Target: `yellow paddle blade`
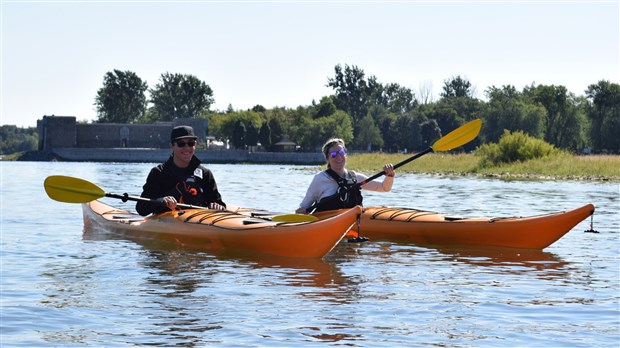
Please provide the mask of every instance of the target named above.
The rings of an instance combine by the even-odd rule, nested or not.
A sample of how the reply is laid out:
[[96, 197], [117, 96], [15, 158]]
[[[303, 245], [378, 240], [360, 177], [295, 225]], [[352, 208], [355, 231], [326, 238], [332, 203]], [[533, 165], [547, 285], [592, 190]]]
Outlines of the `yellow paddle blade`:
[[92, 201], [105, 196], [104, 190], [90, 182], [82, 179], [66, 176], [57, 175], [47, 177], [44, 182], [44, 186], [47, 194], [51, 199], [62, 202], [71, 203], [84, 203]]
[[483, 122], [479, 119], [475, 119], [465, 124], [449, 133], [435, 142], [432, 146], [433, 151], [447, 151], [461, 146], [469, 142], [475, 138], [479, 133]]
[[316, 221], [320, 220], [316, 217], [312, 215], [300, 214], [284, 214], [282, 215], [277, 215], [272, 217], [270, 221], [279, 222], [310, 222]]

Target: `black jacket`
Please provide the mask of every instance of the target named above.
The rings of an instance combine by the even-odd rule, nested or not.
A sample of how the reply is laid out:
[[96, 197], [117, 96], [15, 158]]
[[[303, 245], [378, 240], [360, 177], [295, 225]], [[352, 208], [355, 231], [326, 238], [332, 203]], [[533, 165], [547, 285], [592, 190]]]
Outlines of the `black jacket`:
[[[186, 168], [180, 168], [175, 165], [171, 156], [166, 162], [157, 166], [152, 168], [143, 187], [142, 197], [154, 199], [166, 196], [174, 196], [178, 203], [182, 203], [206, 207], [211, 203], [216, 203], [225, 206], [217, 187], [215, 180], [211, 171], [202, 165], [199, 159], [195, 155], [190, 162], [190, 165]], [[158, 213], [168, 211], [168, 207], [148, 202], [143, 202], [139, 201], [136, 205], [136, 210], [140, 215], [145, 216], [152, 213]]]

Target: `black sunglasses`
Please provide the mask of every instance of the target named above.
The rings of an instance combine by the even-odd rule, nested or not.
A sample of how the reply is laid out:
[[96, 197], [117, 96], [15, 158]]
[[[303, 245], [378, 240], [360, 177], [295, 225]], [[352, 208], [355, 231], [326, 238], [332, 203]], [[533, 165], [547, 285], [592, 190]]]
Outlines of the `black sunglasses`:
[[181, 140], [174, 141], [176, 142], [177, 147], [183, 147], [188, 146], [192, 147], [196, 145], [196, 141], [192, 140], [185, 142]]
[[346, 155], [346, 151], [343, 149], [340, 150], [331, 152], [328, 154], [332, 157], [330, 158], [335, 158], [339, 155], [344, 156]]

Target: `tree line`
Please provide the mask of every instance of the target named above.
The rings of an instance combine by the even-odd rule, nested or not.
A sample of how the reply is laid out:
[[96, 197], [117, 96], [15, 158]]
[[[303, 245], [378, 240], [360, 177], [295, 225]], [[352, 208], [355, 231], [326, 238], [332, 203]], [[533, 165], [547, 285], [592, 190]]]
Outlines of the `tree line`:
[[2, 125], [0, 128], [0, 154], [4, 155], [33, 150], [37, 149], [38, 145], [38, 136], [37, 129], [34, 127], [21, 128], [14, 125]]
[[520, 132], [571, 152], [579, 152], [587, 148], [596, 153], [620, 153], [620, 89], [620, 85], [603, 79], [590, 85], [581, 97], [569, 92], [564, 86], [532, 84], [519, 90], [513, 85], [491, 86], [484, 91], [487, 100], [475, 98], [471, 82], [458, 75], [444, 81], [439, 100], [431, 101], [429, 90], [420, 90], [418, 96], [410, 89], [395, 83], [382, 83], [373, 75], [367, 76], [360, 67], [338, 64], [326, 85], [335, 92], [309, 104], [295, 108], [275, 107], [269, 110], [259, 104], [248, 110], [234, 110], [231, 104], [225, 111], [210, 110], [215, 100], [210, 86], [193, 75], [165, 72], [151, 89], [135, 72], [115, 70], [106, 73], [95, 98], [98, 123], [150, 123], [178, 118], [201, 118], [209, 120], [209, 134], [220, 139], [228, 139], [234, 148], [245, 148], [260, 145], [271, 151], [280, 139], [287, 138], [299, 145], [301, 151], [315, 151], [330, 137], [342, 137], [351, 149], [362, 151], [416, 151], [425, 149], [441, 136], [475, 118], [483, 119], [483, 127], [479, 137], [464, 147], [464, 151], [471, 151], [481, 144], [498, 142], [504, 132]]
[[[512, 132], [521, 131], [528, 135], [545, 141], [559, 148], [576, 152], [589, 148], [598, 153], [620, 153], [620, 89], [620, 85], [603, 80], [589, 86], [583, 96], [576, 96], [563, 86], [549, 85], [529, 85], [518, 91], [513, 85], [491, 86], [485, 90], [486, 101], [475, 98], [471, 82], [459, 76], [445, 79], [439, 101], [429, 101], [428, 91], [421, 91], [418, 97], [412, 90], [395, 83], [382, 83], [373, 75], [367, 76], [360, 67], [337, 64], [333, 76], [328, 78], [326, 86], [331, 87], [334, 93], [308, 105], [294, 108], [278, 107], [267, 109], [260, 105], [247, 110], [234, 110], [230, 104], [226, 111], [210, 111], [214, 102], [213, 91], [207, 84], [193, 75], [164, 73], [157, 84], [151, 89], [134, 72], [114, 70], [105, 74], [103, 87], [98, 91], [95, 103], [98, 113], [98, 122], [138, 123], [143, 122], [169, 121], [177, 117], [193, 117], [209, 119], [209, 134], [222, 139], [229, 139], [234, 148], [242, 148], [259, 144], [268, 149], [284, 137], [300, 145], [301, 151], [315, 151], [327, 138], [335, 136], [343, 138], [350, 148], [365, 151], [414, 151], [426, 148], [444, 134], [475, 118], [483, 119], [483, 128], [479, 137], [464, 148], [470, 151], [482, 143], [497, 142], [505, 130]], [[150, 100], [144, 96], [148, 89]]]

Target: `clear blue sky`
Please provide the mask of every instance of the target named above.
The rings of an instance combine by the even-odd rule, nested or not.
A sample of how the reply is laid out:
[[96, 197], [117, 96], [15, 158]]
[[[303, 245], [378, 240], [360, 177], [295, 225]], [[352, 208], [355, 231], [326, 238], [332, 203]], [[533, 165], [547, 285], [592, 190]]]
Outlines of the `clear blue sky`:
[[200, 1], [175, 2], [123, 1], [2, 1], [1, 8], [1, 99], [1, 123], [29, 127], [45, 115], [76, 116], [79, 121], [97, 119], [93, 103], [105, 73], [116, 69], [133, 71], [153, 88], [163, 72], [191, 74], [206, 82], [214, 91], [215, 104], [212, 109], [225, 110], [230, 103], [234, 109], [246, 109], [258, 104], [268, 107], [309, 105], [334, 91], [325, 86], [337, 64], [355, 65], [384, 83], [395, 83], [411, 89], [418, 95], [421, 87], [432, 87], [436, 101], [445, 80], [458, 74], [472, 82], [478, 98], [484, 99], [484, 91], [490, 86], [514, 85], [519, 90], [532, 83], [562, 85], [577, 95], [583, 95], [586, 88], [602, 79], [618, 83], [620, 78], [619, 37], [619, 1], [369, 1], [365, 2], [273, 1], [216, 2]]

